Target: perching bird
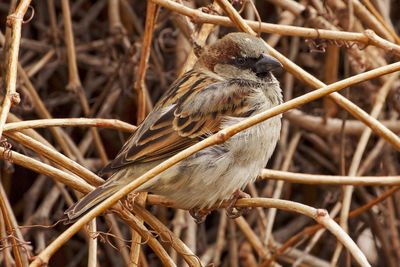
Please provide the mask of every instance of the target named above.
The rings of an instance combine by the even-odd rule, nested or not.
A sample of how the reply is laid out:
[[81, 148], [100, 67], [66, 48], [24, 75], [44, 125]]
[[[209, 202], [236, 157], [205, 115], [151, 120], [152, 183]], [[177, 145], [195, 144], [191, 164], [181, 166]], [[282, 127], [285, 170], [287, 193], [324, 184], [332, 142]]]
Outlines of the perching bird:
[[[192, 70], [177, 79], [125, 144], [115, 159], [102, 170], [114, 173], [105, 183], [84, 197], [65, 212], [71, 221], [76, 219], [133, 180], [170, 157], [216, 132], [277, 105], [282, 102], [281, 88], [272, 71], [283, 66], [276, 59], [266, 54], [266, 47], [261, 39], [245, 33], [230, 33], [209, 46], [204, 48]], [[256, 178], [271, 156], [279, 139], [281, 126], [281, 116], [276, 116], [237, 134], [222, 144], [205, 148], [158, 175], [138, 188], [135, 192], [145, 191], [165, 196], [191, 211], [192, 216], [199, 221], [205, 219], [201, 211], [225, 200], [232, 199], [227, 211], [231, 217], [238, 216], [233, 211], [233, 206], [245, 186]]]

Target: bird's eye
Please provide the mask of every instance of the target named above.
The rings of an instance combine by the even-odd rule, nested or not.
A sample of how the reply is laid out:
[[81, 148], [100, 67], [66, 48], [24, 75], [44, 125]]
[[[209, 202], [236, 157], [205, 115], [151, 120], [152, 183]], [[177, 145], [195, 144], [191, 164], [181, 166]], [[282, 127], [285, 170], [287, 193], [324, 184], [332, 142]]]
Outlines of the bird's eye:
[[246, 61], [244, 58], [240, 57], [236, 59], [237, 64], [239, 65], [243, 65], [247, 62]]

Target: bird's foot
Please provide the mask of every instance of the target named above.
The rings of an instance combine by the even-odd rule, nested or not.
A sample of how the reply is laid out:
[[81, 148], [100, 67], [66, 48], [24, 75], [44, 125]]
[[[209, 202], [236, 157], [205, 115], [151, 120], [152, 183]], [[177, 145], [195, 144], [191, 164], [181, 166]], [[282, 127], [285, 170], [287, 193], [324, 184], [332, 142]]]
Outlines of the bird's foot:
[[242, 198], [250, 198], [252, 197], [248, 194], [244, 192], [239, 189], [238, 189], [232, 194], [232, 198], [229, 200], [228, 205], [226, 208], [226, 212], [227, 216], [231, 219], [234, 219], [246, 214], [252, 208], [239, 208], [235, 207], [237, 200], [241, 199]]
[[196, 208], [191, 208], [189, 211], [190, 214], [194, 219], [197, 224], [203, 223], [205, 220], [207, 216], [210, 212], [209, 210]]

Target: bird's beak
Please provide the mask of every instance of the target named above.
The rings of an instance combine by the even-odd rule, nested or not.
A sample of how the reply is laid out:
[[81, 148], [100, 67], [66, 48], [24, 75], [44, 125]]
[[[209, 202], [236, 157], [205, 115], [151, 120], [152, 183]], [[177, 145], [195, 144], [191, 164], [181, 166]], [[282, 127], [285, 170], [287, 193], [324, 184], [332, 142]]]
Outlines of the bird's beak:
[[262, 54], [258, 60], [255, 65], [255, 70], [256, 74], [260, 75], [265, 74], [271, 71], [275, 70], [279, 70], [282, 68], [282, 64], [276, 59], [266, 54]]

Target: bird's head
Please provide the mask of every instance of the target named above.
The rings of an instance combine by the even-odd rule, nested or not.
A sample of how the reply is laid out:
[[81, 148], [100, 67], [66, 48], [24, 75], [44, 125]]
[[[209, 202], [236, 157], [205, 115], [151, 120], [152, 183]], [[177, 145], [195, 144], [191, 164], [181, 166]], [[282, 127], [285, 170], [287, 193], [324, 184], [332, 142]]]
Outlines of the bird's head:
[[271, 79], [273, 70], [280, 69], [283, 65], [276, 59], [268, 55], [266, 51], [266, 47], [264, 43], [261, 39], [249, 34], [236, 32], [228, 34], [211, 45], [204, 48], [195, 67], [204, 68], [226, 79], [242, 79], [256, 81], [265, 80], [267, 81]]

